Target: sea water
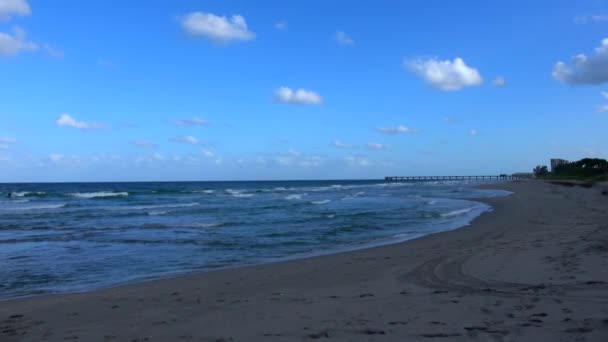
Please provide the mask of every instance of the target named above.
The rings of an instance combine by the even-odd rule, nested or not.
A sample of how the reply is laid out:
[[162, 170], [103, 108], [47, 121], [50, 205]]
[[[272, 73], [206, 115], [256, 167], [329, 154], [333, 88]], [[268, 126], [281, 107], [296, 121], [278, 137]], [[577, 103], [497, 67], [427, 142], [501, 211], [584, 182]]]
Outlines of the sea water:
[[466, 199], [506, 195], [504, 191], [474, 189], [477, 182], [463, 181], [408, 183], [390, 183], [379, 181], [266, 181], [262, 182], [181, 182], [111, 183], [0, 184], [0, 298], [80, 291], [192, 272], [329, 253], [406, 240], [463, 226], [482, 213], [491, 209], [488, 205]]

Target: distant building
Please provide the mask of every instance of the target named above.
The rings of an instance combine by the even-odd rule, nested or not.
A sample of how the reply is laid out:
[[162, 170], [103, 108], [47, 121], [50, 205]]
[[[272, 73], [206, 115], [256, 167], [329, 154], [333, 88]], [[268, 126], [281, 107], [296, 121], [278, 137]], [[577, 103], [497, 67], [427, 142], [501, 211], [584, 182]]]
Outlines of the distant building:
[[567, 160], [555, 158], [550, 160], [551, 166], [551, 172], [554, 172], [557, 166], [567, 164], [570, 162]]

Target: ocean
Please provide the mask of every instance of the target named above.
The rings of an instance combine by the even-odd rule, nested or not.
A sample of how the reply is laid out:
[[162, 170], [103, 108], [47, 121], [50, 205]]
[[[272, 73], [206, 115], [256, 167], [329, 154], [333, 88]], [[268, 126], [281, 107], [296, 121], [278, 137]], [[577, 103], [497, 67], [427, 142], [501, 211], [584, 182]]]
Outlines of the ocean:
[[471, 187], [481, 182], [459, 181], [413, 183], [387, 183], [383, 181], [254, 181], [248, 182], [180, 182], [0, 184], [0, 298], [83, 291], [180, 274], [324, 254], [402, 241], [463, 226], [482, 213], [491, 209], [488, 205], [466, 199], [508, 195], [505, 191], [476, 189]]

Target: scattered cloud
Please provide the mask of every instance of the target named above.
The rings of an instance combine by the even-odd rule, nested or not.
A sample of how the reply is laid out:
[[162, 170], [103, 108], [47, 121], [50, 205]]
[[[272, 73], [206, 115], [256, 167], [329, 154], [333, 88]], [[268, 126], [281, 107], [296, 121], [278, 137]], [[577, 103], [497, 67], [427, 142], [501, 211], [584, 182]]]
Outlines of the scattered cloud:
[[435, 58], [425, 59], [407, 60], [404, 62], [405, 68], [421, 77], [434, 88], [444, 91], [455, 91], [470, 86], [476, 86], [482, 84], [483, 80], [478, 71], [474, 68], [467, 66], [463, 59], [456, 57], [453, 61], [447, 60], [442, 61]]
[[29, 16], [31, 13], [31, 9], [27, 1], [28, 0], [0, 0], [0, 21], [6, 21], [10, 20], [12, 16]]
[[492, 81], [492, 85], [495, 87], [502, 87], [506, 86], [506, 80], [502, 77], [499, 76]]
[[203, 149], [202, 154], [206, 157], [212, 158], [216, 156], [215, 155], [212, 151], [208, 150], [204, 150]]
[[[0, 32], [0, 56], [4, 56], [8, 57], [15, 56], [22, 52], [35, 51], [39, 49], [38, 45], [36, 43], [26, 40], [26, 32], [19, 27], [13, 27], [13, 34]], [[0, 4], [3, 2], [0, 0]]]
[[313, 91], [309, 90], [299, 89], [294, 92], [291, 88], [285, 87], [281, 87], [275, 91], [275, 95], [274, 98], [276, 102], [288, 104], [311, 105], [319, 105], [323, 103], [322, 97], [317, 93]]
[[443, 120], [445, 123], [454, 123], [458, 121], [456, 118], [452, 117], [444, 117]]
[[63, 59], [65, 56], [65, 55], [64, 51], [52, 47], [48, 44], [44, 44], [43, 47], [47, 54], [51, 57], [59, 59]]
[[129, 142], [130, 144], [131, 145], [135, 147], [149, 149], [153, 149], [157, 148], [157, 145], [149, 141], [145, 140], [137, 140]]
[[354, 145], [345, 143], [337, 140], [333, 142], [332, 145], [333, 146], [337, 148], [344, 149], [348, 149], [356, 147]]
[[13, 138], [5, 137], [0, 137], [0, 143], [5, 144], [12, 144], [17, 143], [17, 140]]
[[374, 142], [368, 142], [367, 144], [367, 148], [371, 150], [383, 150], [388, 148], [389, 147], [385, 144]]
[[349, 46], [353, 45], [356, 43], [354, 41], [349, 35], [342, 31], [336, 31], [335, 35], [335, 39], [340, 45]]
[[287, 30], [288, 26], [287, 22], [284, 20], [279, 20], [274, 26], [276, 29], [284, 31], [285, 30]]
[[[597, 110], [597, 111], [601, 113], [606, 112], [608, 112], [608, 104], [604, 104], [606, 105], [599, 106]], [[608, 100], [608, 91], [602, 91], [601, 94], [604, 99]]]
[[184, 126], [188, 127], [198, 125], [203, 126], [207, 126], [211, 123], [199, 117], [191, 117], [193, 118], [176, 120], [175, 124], [179, 126]]
[[171, 139], [171, 141], [179, 143], [187, 144], [192, 145], [202, 145], [206, 144], [200, 141], [196, 138], [192, 136], [178, 136], [180, 137], [175, 137]]
[[63, 154], [51, 153], [53, 154], [49, 154], [48, 159], [54, 163], [58, 163], [62, 161], [65, 157]]
[[375, 129], [378, 131], [387, 134], [393, 134], [391, 135], [402, 134], [407, 134], [416, 133], [420, 132], [420, 130], [407, 127], [403, 125], [398, 125], [400, 126], [392, 127], [379, 127]]
[[60, 115], [56, 122], [57, 125], [63, 127], [68, 127], [75, 128], [83, 130], [90, 130], [105, 129], [109, 127], [101, 124], [95, 123], [90, 123], [83, 121], [78, 121], [69, 115], [64, 113]]
[[248, 29], [247, 24], [244, 17], [240, 15], [234, 15], [228, 19], [226, 16], [219, 16], [211, 13], [199, 12], [192, 12], [181, 18], [181, 24], [183, 29], [191, 35], [208, 39], [212, 41], [220, 42], [241, 41], [247, 41], [255, 39], [255, 34]]
[[574, 22], [578, 24], [597, 23], [608, 22], [608, 14], [595, 14], [593, 15], [588, 15], [578, 16], [574, 18]]
[[469, 129], [468, 134], [470, 136], [478, 136], [479, 134], [478, 130], [473, 128], [471, 129]]
[[350, 166], [359, 166], [364, 167], [373, 165], [372, 164], [372, 163], [367, 157], [361, 156], [348, 156], [343, 158], [344, 161]]
[[552, 74], [555, 79], [570, 85], [600, 84], [608, 81], [608, 38], [604, 38], [599, 47], [595, 48], [595, 54], [591, 56], [587, 56], [583, 53], [572, 57], [570, 65], [560, 61], [555, 64]]

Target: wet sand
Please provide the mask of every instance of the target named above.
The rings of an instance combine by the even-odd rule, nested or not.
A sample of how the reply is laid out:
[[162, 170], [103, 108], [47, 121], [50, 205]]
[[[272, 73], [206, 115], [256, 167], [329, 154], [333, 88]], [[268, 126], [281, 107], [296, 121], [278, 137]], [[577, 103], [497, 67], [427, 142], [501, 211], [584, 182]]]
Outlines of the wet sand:
[[535, 181], [507, 183], [490, 187], [514, 191], [511, 196], [481, 200], [494, 206], [494, 211], [483, 215], [467, 227], [398, 244], [320, 257], [185, 276], [78, 294], [42, 296], [0, 302], [0, 341], [316, 341], [608, 341], [608, 197], [596, 188], [569, 187]]

